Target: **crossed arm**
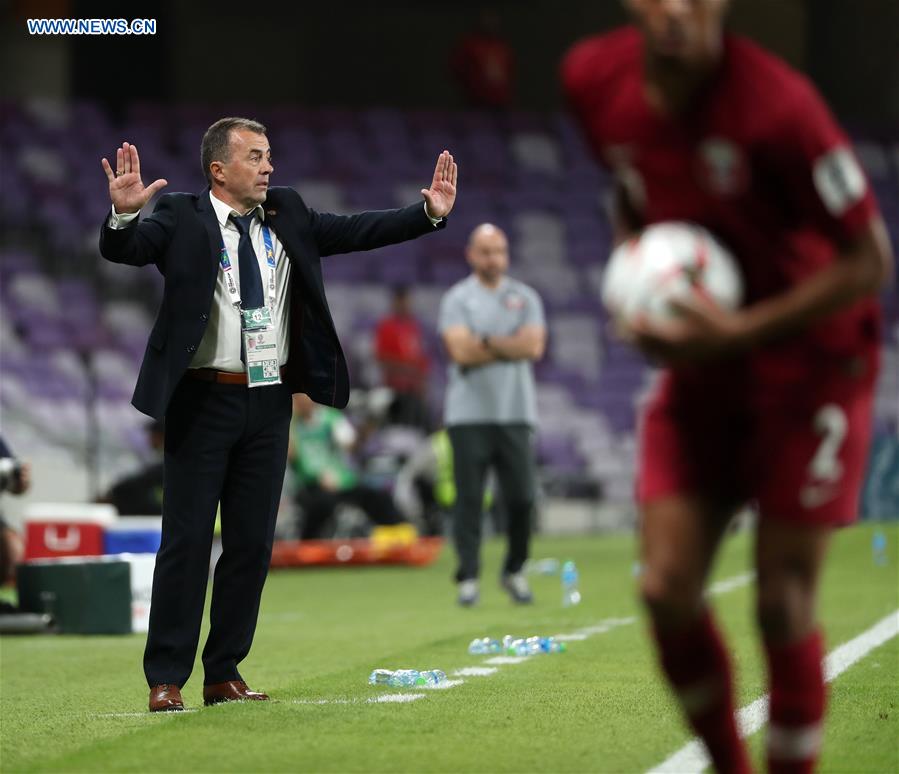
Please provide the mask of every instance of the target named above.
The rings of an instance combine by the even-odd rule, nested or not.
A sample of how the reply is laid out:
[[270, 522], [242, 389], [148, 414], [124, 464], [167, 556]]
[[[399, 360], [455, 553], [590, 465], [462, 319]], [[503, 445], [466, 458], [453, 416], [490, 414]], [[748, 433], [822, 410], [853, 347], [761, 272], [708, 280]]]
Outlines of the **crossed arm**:
[[527, 324], [522, 326], [513, 334], [506, 336], [478, 336], [465, 325], [457, 325], [449, 327], [443, 332], [443, 341], [452, 360], [458, 365], [465, 367], [480, 366], [499, 361], [530, 360], [538, 360], [543, 356], [546, 340], [546, 329], [541, 325]]

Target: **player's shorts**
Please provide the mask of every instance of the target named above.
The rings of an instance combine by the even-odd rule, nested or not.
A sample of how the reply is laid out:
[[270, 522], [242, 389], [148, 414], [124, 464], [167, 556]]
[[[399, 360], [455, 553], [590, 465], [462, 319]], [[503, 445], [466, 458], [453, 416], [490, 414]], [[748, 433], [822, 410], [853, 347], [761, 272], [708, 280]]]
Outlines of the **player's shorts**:
[[861, 379], [830, 372], [804, 380], [803, 389], [756, 386], [751, 395], [738, 400], [720, 394], [692, 392], [688, 400], [663, 384], [641, 417], [637, 495], [640, 504], [676, 495], [699, 495], [728, 508], [751, 502], [757, 506], [760, 516], [799, 524], [844, 525], [856, 520], [870, 442], [874, 381], [873, 373]]

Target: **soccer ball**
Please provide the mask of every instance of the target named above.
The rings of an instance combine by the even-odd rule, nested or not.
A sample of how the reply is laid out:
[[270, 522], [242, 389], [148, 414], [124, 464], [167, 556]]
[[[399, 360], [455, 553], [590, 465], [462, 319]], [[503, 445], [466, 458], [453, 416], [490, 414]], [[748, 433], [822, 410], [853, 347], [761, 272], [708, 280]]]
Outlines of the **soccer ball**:
[[671, 221], [649, 226], [617, 247], [611, 255], [602, 278], [601, 297], [606, 307], [617, 320], [626, 324], [638, 317], [645, 317], [651, 322], [665, 321], [674, 317], [676, 313], [670, 302], [677, 300], [686, 300], [698, 293], [725, 309], [737, 309], [743, 298], [743, 280], [735, 258], [708, 230], [694, 223]]

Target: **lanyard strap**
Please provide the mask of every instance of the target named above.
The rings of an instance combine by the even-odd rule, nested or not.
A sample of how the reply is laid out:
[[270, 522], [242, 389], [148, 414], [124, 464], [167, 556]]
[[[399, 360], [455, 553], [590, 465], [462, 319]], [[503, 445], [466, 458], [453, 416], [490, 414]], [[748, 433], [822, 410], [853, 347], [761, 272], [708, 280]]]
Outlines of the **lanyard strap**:
[[[276, 262], [273, 242], [269, 228], [263, 223], [262, 228], [268, 271], [268, 298], [270, 307], [274, 309], [276, 297]], [[223, 235], [219, 263], [226, 281], [227, 290], [230, 298], [235, 307], [239, 307], [241, 303], [240, 293], [234, 278], [234, 268], [225, 246]]]

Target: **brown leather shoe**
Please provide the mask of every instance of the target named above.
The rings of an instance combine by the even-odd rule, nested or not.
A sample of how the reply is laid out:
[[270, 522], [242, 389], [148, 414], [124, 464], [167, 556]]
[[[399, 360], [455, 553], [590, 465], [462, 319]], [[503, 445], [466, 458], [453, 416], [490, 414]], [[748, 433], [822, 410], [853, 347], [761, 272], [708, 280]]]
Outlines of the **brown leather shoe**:
[[179, 686], [172, 684], [161, 684], [151, 687], [149, 697], [149, 712], [160, 712], [183, 711], [184, 706]]
[[244, 681], [228, 681], [204, 686], [203, 691], [204, 704], [207, 706], [230, 701], [269, 701], [269, 696], [263, 693], [251, 691]]

